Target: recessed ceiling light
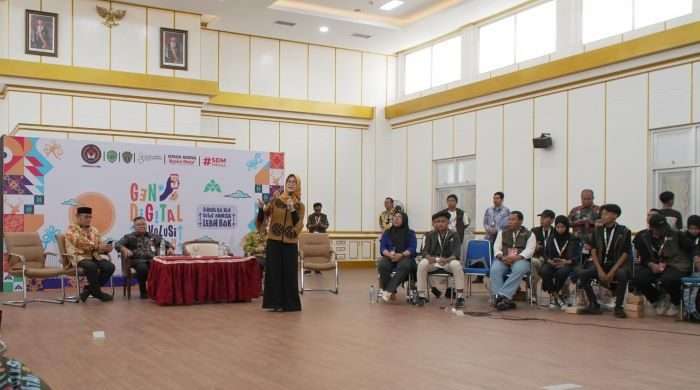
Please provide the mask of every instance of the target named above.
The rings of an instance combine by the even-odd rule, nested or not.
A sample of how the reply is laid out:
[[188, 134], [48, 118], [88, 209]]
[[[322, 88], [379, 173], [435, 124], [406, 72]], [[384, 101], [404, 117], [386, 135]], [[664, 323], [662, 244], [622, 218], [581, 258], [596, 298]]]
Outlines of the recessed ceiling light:
[[391, 11], [395, 9], [404, 4], [404, 1], [398, 0], [391, 0], [386, 3], [380, 7], [381, 10], [386, 11]]
[[319, 30], [321, 33], [325, 33], [329, 31], [329, 27], [325, 26], [321, 26], [319, 29]]

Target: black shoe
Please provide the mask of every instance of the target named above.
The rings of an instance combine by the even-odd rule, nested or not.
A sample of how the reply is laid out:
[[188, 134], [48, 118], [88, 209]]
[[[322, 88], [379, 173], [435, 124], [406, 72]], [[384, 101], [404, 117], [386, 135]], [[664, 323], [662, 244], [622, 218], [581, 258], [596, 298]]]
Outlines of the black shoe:
[[598, 315], [602, 314], [602, 311], [599, 305], [595, 304], [597, 305], [590, 305], [582, 310], [581, 310], [580, 314], [589, 315]]
[[502, 311], [511, 310], [516, 308], [516, 304], [510, 299], [503, 297], [502, 298], [497, 304], [496, 307], [498, 311]]
[[622, 319], [627, 318], [627, 316], [625, 312], [623, 307], [619, 306], [616, 306], [614, 310], [614, 317]]
[[102, 292], [101, 291], [97, 297], [100, 301], [104, 302], [108, 302], [113, 300], [113, 296], [109, 294]]
[[145, 292], [141, 292], [140, 295], [140, 299], [148, 299], [148, 294]]
[[442, 296], [442, 292], [437, 288], [436, 287], [432, 287], [431, 290], [432, 294], [438, 299]]
[[89, 291], [88, 287], [84, 287], [82, 292], [79, 295], [80, 301], [84, 302], [82, 303], [86, 302], [86, 301], [90, 295], [90, 291]]
[[477, 284], [483, 283], [483, 276], [478, 276], [471, 282]]
[[446, 290], [445, 295], [446, 298], [451, 299], [456, 297], [456, 292], [450, 287], [449, 286]]
[[304, 275], [308, 275], [312, 273], [312, 271], [310, 270], [305, 270], [304, 273]]
[[422, 307], [428, 302], [427, 298], [418, 296], [416, 299], [416, 305], [420, 307]]
[[321, 271], [315, 270], [317, 271], [314, 271], [315, 274], [320, 275], [321, 275]]
[[463, 309], [465, 306], [465, 299], [462, 297], [458, 297], [455, 303], [455, 308], [458, 309]]

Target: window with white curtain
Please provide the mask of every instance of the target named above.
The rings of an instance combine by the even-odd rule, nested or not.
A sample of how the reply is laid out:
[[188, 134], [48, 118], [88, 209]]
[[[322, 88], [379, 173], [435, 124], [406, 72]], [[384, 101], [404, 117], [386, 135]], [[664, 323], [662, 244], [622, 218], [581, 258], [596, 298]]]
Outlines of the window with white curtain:
[[556, 1], [549, 1], [516, 14], [485, 25], [479, 28], [479, 71], [483, 73], [549, 54], [556, 50]]
[[406, 55], [405, 60], [405, 93], [409, 94], [430, 88], [431, 68], [431, 48], [429, 47]]
[[461, 36], [457, 36], [428, 47], [410, 53], [405, 56], [405, 84], [404, 88], [405, 94], [410, 94], [459, 80], [461, 77], [461, 50], [462, 40]]
[[432, 73], [431, 86], [433, 87], [459, 80], [461, 77], [461, 37], [458, 36], [439, 43], [433, 46], [432, 51]]
[[582, 36], [584, 44], [630, 31], [692, 13], [693, 7], [693, 0], [583, 0], [582, 15], [583, 23]]

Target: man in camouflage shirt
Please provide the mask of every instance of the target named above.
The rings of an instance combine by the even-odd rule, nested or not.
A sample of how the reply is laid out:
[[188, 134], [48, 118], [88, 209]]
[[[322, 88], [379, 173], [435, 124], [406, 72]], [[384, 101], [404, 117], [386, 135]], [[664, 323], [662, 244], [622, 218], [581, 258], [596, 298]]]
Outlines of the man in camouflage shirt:
[[590, 189], [584, 189], [581, 193], [581, 205], [573, 208], [569, 213], [569, 217], [573, 230], [574, 235], [584, 243], [588, 243], [594, 230], [596, 221], [600, 219], [599, 207], [594, 204], [594, 192]]

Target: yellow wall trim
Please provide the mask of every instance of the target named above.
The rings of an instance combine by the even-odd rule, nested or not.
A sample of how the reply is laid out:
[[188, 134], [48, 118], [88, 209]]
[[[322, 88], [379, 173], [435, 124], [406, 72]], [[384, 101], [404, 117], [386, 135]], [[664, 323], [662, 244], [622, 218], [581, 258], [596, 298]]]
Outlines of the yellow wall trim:
[[357, 130], [368, 130], [369, 124], [357, 124], [335, 121], [329, 121], [310, 119], [301, 119], [293, 117], [286, 117], [267, 115], [233, 113], [210, 110], [202, 110], [201, 113], [203, 117], [220, 118], [229, 118], [249, 120], [270, 121], [275, 122], [296, 124], [326, 126], [330, 127], [354, 129]]
[[700, 43], [700, 21], [689, 24], [621, 43], [605, 47], [492, 78], [403, 102], [386, 107], [385, 118], [390, 119], [444, 106], [479, 97], [520, 87], [617, 63], [657, 53], [690, 45]]
[[222, 93], [210, 99], [209, 104], [225, 106], [290, 112], [352, 118], [370, 120], [374, 117], [374, 108], [369, 106], [352, 105], [311, 101], [263, 96], [234, 93]]
[[19, 123], [9, 134], [21, 136], [21, 131], [25, 130], [30, 131], [37, 131], [53, 133], [76, 134], [87, 134], [126, 137], [148, 139], [159, 139], [174, 140], [194, 142], [202, 142], [235, 145], [237, 140], [233, 138], [210, 137], [208, 136], [179, 134], [137, 131], [117, 130], [67, 126], [49, 125], [42, 125]]
[[213, 96], [219, 93], [217, 82], [192, 79], [179, 78], [109, 70], [22, 61], [16, 60], [0, 59], [0, 76], [16, 77], [74, 83], [158, 91], [198, 95]]

